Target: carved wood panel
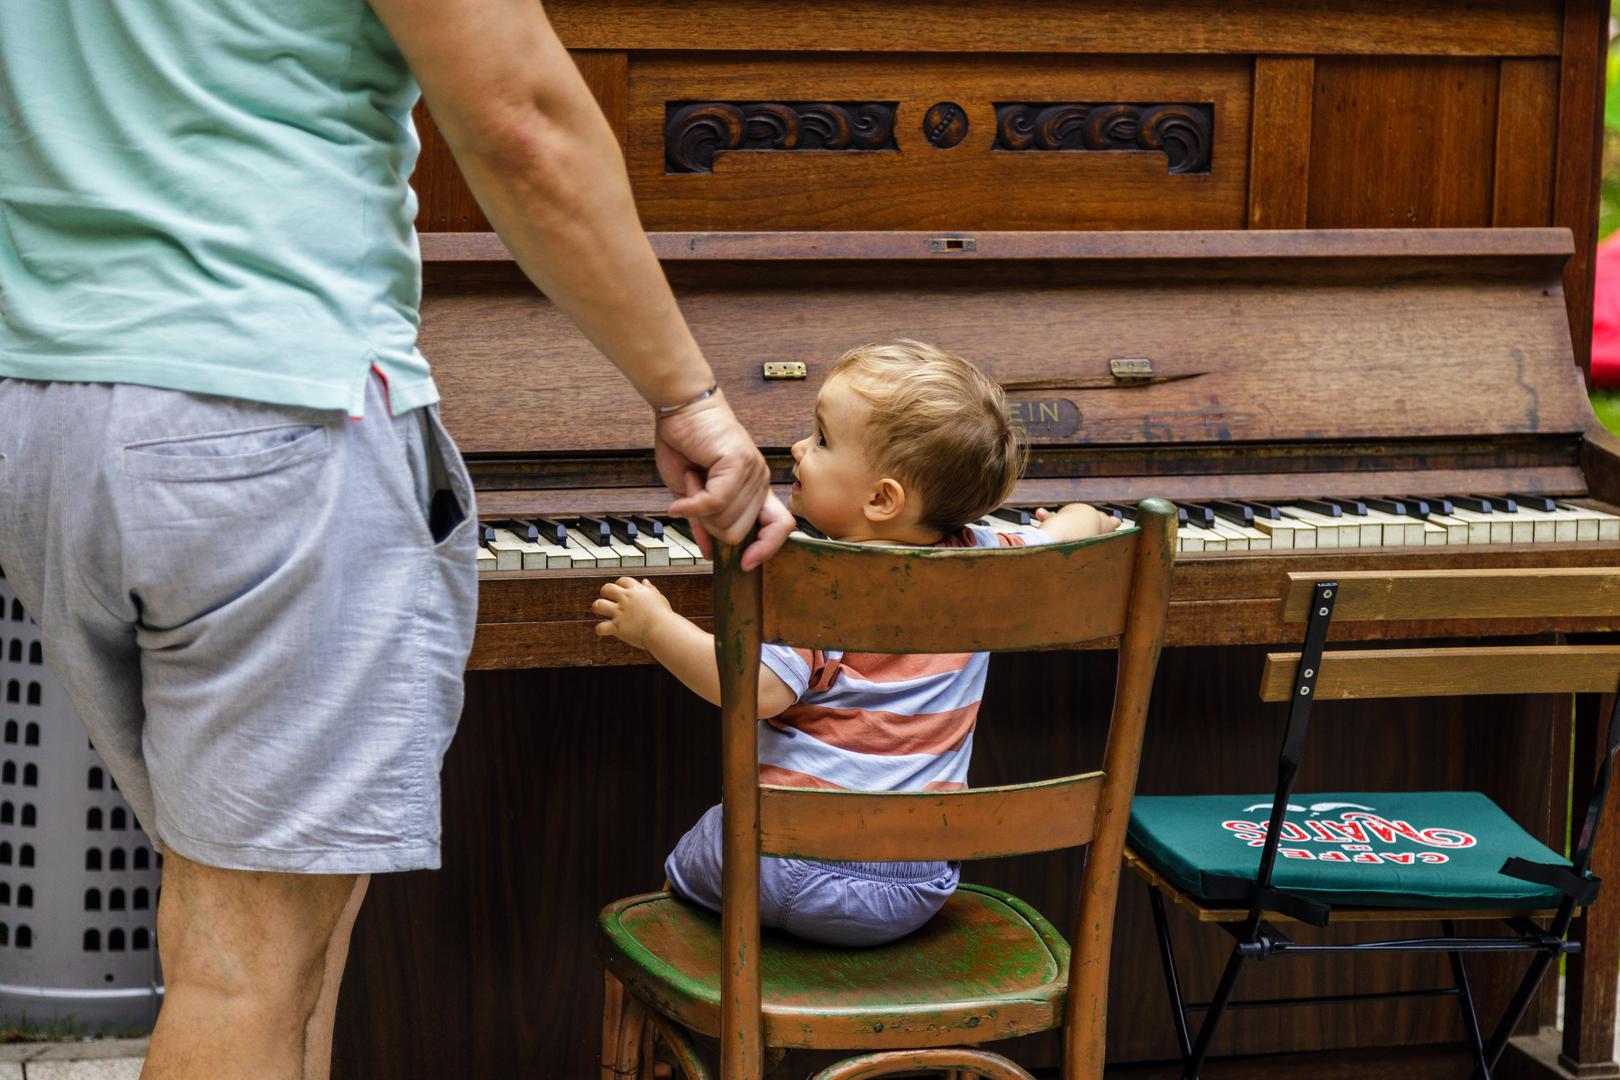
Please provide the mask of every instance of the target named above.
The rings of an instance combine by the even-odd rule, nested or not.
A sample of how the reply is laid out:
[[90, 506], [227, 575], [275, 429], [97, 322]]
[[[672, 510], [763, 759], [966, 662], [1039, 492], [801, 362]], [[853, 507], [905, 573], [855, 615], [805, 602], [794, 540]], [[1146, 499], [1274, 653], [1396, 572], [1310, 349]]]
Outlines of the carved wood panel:
[[1246, 58], [1112, 58], [814, 54], [755, 56], [630, 54], [627, 115], [628, 165], [644, 223], [651, 230], [1003, 228], [1023, 229], [1240, 228], [1246, 220], [1251, 64]]

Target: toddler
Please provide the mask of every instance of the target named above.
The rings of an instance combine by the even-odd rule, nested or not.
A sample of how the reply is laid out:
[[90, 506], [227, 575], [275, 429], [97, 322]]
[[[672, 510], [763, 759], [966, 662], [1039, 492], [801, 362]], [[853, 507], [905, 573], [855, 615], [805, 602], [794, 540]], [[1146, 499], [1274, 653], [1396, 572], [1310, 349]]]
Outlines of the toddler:
[[[1020, 471], [1021, 450], [1001, 388], [966, 361], [939, 348], [913, 341], [854, 349], [837, 361], [817, 397], [812, 433], [793, 446], [792, 511], [834, 540], [859, 543], [951, 547], [992, 547], [1077, 539], [1110, 531], [1118, 521], [1080, 503], [1038, 514], [1037, 533], [1009, 534], [970, 524], [1006, 500]], [[964, 788], [987, 664], [987, 654], [860, 654], [790, 648], [766, 643], [758, 681], [760, 781], [767, 784], [873, 791], [954, 790]], [[902, 937], [926, 922], [956, 889], [959, 864], [943, 862], [839, 862], [767, 857], [761, 860], [761, 921], [811, 940], [840, 945], [875, 945]], [[651, 583], [624, 577], [603, 587], [591, 610], [604, 619], [596, 629], [647, 651], [694, 692], [718, 705], [720, 696], [713, 636], [679, 615]], [[680, 840], [664, 865], [673, 891], [710, 909], [720, 909], [721, 811], [717, 804]]]

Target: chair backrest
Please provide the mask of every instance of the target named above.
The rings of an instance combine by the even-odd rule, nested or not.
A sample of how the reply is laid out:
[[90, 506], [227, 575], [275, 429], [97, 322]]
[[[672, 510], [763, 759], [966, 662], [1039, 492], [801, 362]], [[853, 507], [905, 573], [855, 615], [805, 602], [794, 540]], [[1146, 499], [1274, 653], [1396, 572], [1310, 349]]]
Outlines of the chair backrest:
[[[1492, 569], [1348, 572], [1343, 574], [1289, 573], [1283, 600], [1284, 622], [1308, 620], [1318, 586], [1332, 583], [1331, 617], [1334, 624], [1378, 620], [1453, 620], [1620, 615], [1620, 567], [1551, 569]], [[1620, 683], [1620, 646], [1537, 646], [1359, 649], [1323, 652], [1310, 691], [1315, 700], [1514, 693], [1613, 692]], [[1267, 654], [1259, 695], [1266, 701], [1286, 701], [1295, 696], [1300, 652]]]
[[[1136, 524], [1106, 536], [1071, 543], [991, 550], [882, 547], [793, 538], [761, 571], [742, 573], [737, 548], [718, 547], [715, 577], [715, 628], [722, 690], [723, 768], [723, 881], [722, 1076], [757, 1080], [764, 1072], [760, 1013], [758, 856], [764, 854], [863, 860], [973, 859], [1091, 843], [1073, 937], [1066, 1015], [1066, 1052], [1072, 1076], [1101, 1076], [1108, 963], [1119, 870], [1151, 689], [1167, 617], [1176, 520], [1174, 507], [1160, 499], [1142, 502]], [[1119, 638], [1120, 657], [1103, 770], [1039, 783], [955, 792], [873, 793], [762, 787], [757, 782], [757, 687], [761, 641], [866, 652], [974, 652], [1072, 646]]]

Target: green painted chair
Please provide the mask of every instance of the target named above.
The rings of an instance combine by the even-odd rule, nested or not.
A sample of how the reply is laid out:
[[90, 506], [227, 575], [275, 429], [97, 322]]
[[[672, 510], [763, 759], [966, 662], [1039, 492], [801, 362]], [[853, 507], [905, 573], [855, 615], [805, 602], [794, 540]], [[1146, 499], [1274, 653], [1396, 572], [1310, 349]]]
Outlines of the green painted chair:
[[[1147, 881], [1186, 1080], [1196, 1080], [1224, 1009], [1249, 1004], [1232, 1000], [1235, 983], [1246, 961], [1291, 955], [1373, 951], [1443, 952], [1449, 956], [1454, 986], [1434, 991], [1458, 997], [1477, 1078], [1489, 1080], [1514, 1029], [1552, 961], [1580, 945], [1567, 939], [1571, 919], [1596, 896], [1598, 882], [1586, 872], [1620, 730], [1620, 698], [1609, 724], [1605, 755], [1571, 860], [1544, 846], [1481, 792], [1294, 792], [1312, 703], [1317, 700], [1512, 693], [1613, 693], [1620, 685], [1620, 646], [1575, 646], [1325, 651], [1328, 628], [1335, 621], [1495, 618], [1620, 613], [1620, 568], [1546, 571], [1489, 570], [1290, 574], [1283, 618], [1307, 625], [1301, 652], [1268, 655], [1259, 692], [1262, 700], [1291, 702], [1274, 793], [1138, 798], [1132, 808], [1126, 862]], [[1183, 999], [1166, 917], [1166, 898], [1202, 922], [1225, 923], [1236, 941], [1212, 1000], [1192, 1006]], [[1464, 962], [1465, 954], [1502, 951], [1531, 953], [1528, 971], [1489, 1040], [1482, 1037]], [[1274, 924], [1285, 919], [1321, 927], [1332, 921], [1438, 921], [1441, 936], [1339, 944], [1298, 944]], [[1505, 921], [1509, 935], [1459, 936], [1456, 921]], [[1287, 999], [1273, 1004], [1314, 1004], [1404, 996], [1404, 992]], [[1205, 1011], [1196, 1039], [1190, 1035], [1188, 1013]]]
[[[784, 1048], [847, 1049], [856, 1055], [820, 1072], [819, 1080], [848, 1080], [925, 1069], [1004, 1080], [1030, 1076], [1004, 1056], [977, 1048], [988, 1041], [1064, 1027], [1067, 1073], [1076, 1080], [1100, 1080], [1103, 1065], [1108, 965], [1121, 856], [1150, 693], [1167, 614], [1176, 512], [1167, 502], [1143, 502], [1136, 525], [1104, 537], [1058, 545], [992, 550], [905, 549], [794, 539], [755, 574], [739, 571], [737, 550], [722, 547], [716, 562], [716, 631], [722, 681], [724, 820], [723, 915], [716, 916], [663, 892], [620, 900], [600, 913], [598, 944], [609, 975], [603, 1035], [602, 1077], [645, 1075], [651, 1066], [642, 1032], [650, 1020], [690, 1080], [709, 1076], [690, 1033], [718, 1038], [723, 1080], [760, 1080], [771, 1051]], [[1063, 646], [1118, 638], [1120, 661], [1103, 771], [1024, 785], [943, 793], [865, 793], [760, 786], [756, 778], [757, 676], [761, 640], [867, 652], [954, 652]], [[870, 949], [827, 948], [759, 927], [760, 855], [873, 861], [972, 859], [1051, 850], [1091, 843], [1072, 947], [1050, 923], [1016, 896], [965, 884], [927, 925], [900, 941]], [[1030, 609], [1004, 602], [1021, 595], [1063, 596], [1064, 602]]]

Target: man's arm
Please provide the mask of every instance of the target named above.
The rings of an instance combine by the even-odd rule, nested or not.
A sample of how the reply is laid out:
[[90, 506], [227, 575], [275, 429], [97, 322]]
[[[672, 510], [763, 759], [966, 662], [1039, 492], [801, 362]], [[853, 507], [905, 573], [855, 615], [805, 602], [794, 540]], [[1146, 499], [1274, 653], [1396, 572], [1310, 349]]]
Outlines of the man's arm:
[[[606, 119], [536, 0], [372, 0], [372, 5], [407, 60], [474, 196], [524, 272], [630, 380], [642, 397], [655, 406], [690, 401], [715, 382], [639, 224], [621, 152]], [[656, 425], [659, 472], [679, 497], [671, 512], [695, 518], [730, 542], [739, 542], [758, 518], [761, 534], [744, 561], [752, 567], [776, 549], [791, 529], [792, 519], [768, 492], [768, 468], [720, 394], [665, 418]], [[693, 493], [692, 477], [701, 475], [702, 489]]]

